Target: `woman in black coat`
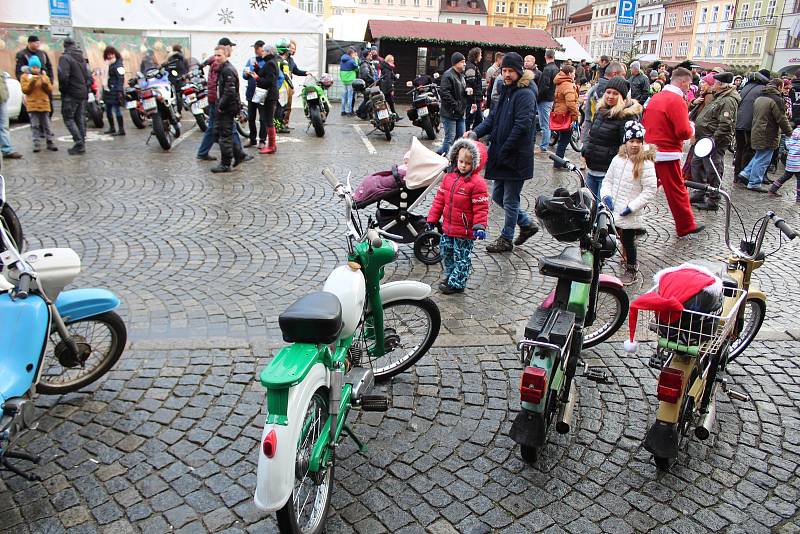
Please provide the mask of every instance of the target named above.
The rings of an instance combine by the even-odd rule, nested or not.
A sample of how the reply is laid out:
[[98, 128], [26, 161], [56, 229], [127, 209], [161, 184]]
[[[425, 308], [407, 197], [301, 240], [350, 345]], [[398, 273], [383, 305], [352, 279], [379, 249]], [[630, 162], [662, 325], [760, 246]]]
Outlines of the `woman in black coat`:
[[264, 46], [263, 66], [258, 70], [256, 84], [258, 88], [267, 90], [266, 98], [263, 105], [259, 107], [259, 111], [264, 114], [261, 116], [259, 138], [262, 144], [268, 136], [268, 143], [260, 149], [260, 153], [269, 154], [276, 152], [276, 131], [274, 123], [274, 118], [276, 106], [279, 96], [279, 91], [278, 82], [280, 75], [280, 70], [277, 58], [277, 51], [274, 46], [268, 45]]
[[[122, 58], [119, 52], [113, 46], [107, 46], [102, 54], [108, 66], [107, 88], [103, 93], [103, 98], [106, 108], [106, 112], [109, 128], [103, 133], [117, 136], [125, 136], [122, 108], [124, 100], [124, 77], [125, 71]], [[114, 127], [113, 117], [116, 116], [118, 126], [118, 130]]]
[[379, 86], [393, 114], [395, 114], [394, 98], [395, 64], [393, 55], [389, 54], [385, 58], [381, 63], [381, 73], [379, 81]]

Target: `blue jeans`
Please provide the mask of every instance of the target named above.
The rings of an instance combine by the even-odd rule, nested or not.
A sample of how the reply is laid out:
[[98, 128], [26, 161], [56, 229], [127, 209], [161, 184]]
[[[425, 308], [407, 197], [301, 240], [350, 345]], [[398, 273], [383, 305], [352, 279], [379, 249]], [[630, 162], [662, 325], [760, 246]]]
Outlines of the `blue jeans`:
[[492, 200], [505, 211], [505, 219], [504, 226], [501, 232], [501, 236], [510, 241], [514, 238], [516, 226], [525, 227], [533, 225], [533, 223], [528, 215], [524, 210], [520, 209], [520, 202], [521, 192], [525, 182], [521, 180], [494, 180], [492, 191]]
[[[209, 104], [208, 111], [207, 129], [204, 133], [199, 149], [198, 147], [197, 157], [200, 158], [204, 157], [208, 155], [215, 142], [214, 129], [214, 125], [216, 117], [216, 104]], [[233, 141], [236, 146], [241, 147], [241, 141], [234, 121], [233, 132]]]
[[463, 238], [458, 238], [442, 235], [440, 243], [440, 249], [442, 258], [444, 265], [446, 283], [451, 287], [461, 289], [465, 288], [472, 266], [471, 254], [474, 247], [474, 240]]
[[600, 173], [600, 172], [593, 173], [592, 171], [588, 171], [585, 178], [586, 183], [587, 187], [591, 190], [596, 199], [600, 199], [600, 191], [603, 180], [606, 173], [604, 172]]
[[[556, 155], [562, 158], [564, 157], [566, 151], [566, 147], [569, 145], [572, 133], [572, 129], [568, 131], [558, 133], [558, 140], [556, 150]], [[560, 166], [554, 162], [554, 168]]]
[[465, 118], [453, 119], [441, 116], [441, 121], [444, 128], [444, 139], [441, 147], [436, 153], [447, 156], [450, 148], [455, 140], [462, 137], [465, 131]]
[[352, 84], [344, 84], [344, 93], [342, 97], [342, 113], [353, 113], [353, 99], [354, 93], [353, 89]]
[[550, 135], [551, 135], [549, 126], [550, 116], [553, 106], [553, 101], [547, 102], [539, 102], [537, 105], [537, 109], [539, 124], [542, 134], [542, 140], [540, 144], [541, 150], [545, 151], [549, 148]]
[[14, 151], [11, 143], [9, 127], [9, 117], [7, 111], [7, 103], [2, 103], [0, 106], [0, 150], [4, 154], [9, 154]]
[[747, 188], [754, 188], [758, 186], [763, 182], [768, 167], [771, 161], [774, 149], [761, 149], [755, 151], [754, 155], [746, 167], [741, 171], [740, 176], [745, 176], [748, 180]]

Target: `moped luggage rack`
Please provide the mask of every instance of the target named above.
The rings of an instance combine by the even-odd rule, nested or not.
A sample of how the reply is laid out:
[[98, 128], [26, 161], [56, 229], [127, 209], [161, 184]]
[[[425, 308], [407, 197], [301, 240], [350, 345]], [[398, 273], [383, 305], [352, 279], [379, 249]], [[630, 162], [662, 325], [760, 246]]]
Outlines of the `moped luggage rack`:
[[562, 360], [565, 356], [566, 352], [571, 344], [574, 331], [574, 320], [562, 346], [548, 342], [525, 338], [519, 341], [517, 345], [517, 350], [520, 351], [520, 360], [523, 365], [529, 365], [533, 350], [538, 347], [544, 349], [558, 352]]

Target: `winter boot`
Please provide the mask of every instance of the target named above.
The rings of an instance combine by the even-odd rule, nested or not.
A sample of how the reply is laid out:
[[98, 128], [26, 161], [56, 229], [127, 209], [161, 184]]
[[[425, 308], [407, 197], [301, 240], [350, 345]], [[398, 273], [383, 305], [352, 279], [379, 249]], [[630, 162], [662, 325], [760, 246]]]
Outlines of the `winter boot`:
[[539, 230], [538, 226], [532, 223], [527, 226], [520, 226], [520, 232], [518, 236], [513, 243], [516, 247], [517, 246], [524, 244], [528, 239], [536, 234]]
[[113, 120], [113, 115], [109, 114], [108, 113], [107, 118], [109, 124], [109, 128], [105, 131], [102, 133], [109, 135], [113, 135], [117, 132], [116, 131]]
[[268, 136], [268, 145], [267, 145], [259, 151], [262, 154], [272, 154], [276, 152], [276, 130], [273, 126], [272, 128], [268, 128], [267, 132]]
[[500, 236], [493, 242], [486, 246], [486, 251], [489, 253], [501, 253], [513, 251], [514, 246], [512, 242], [504, 237]]
[[120, 115], [116, 117], [118, 125], [118, 130], [116, 133], [112, 133], [112, 135], [117, 136], [125, 136], [126, 134], [124, 127], [124, 120], [122, 115]]
[[638, 273], [638, 265], [626, 264], [624, 273], [621, 277], [621, 280], [624, 286], [628, 286], [632, 284], [636, 281]]

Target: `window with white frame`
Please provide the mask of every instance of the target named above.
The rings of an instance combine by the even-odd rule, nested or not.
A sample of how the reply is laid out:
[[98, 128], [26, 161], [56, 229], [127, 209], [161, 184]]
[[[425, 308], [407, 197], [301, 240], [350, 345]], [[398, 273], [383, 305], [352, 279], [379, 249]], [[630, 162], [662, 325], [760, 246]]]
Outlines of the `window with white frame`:
[[754, 39], [753, 45], [753, 49], [752, 51], [753, 55], [760, 55], [763, 42], [763, 36], [756, 36]]
[[453, 23], [453, 19], [451, 18], [447, 18], [446, 21], [447, 23], [451, 24]]
[[707, 19], [708, 9], [704, 7], [701, 10], [700, 16], [699, 23], [705, 23]]
[[682, 22], [682, 26], [691, 26], [693, 21], [693, 15], [694, 11], [692, 10], [685, 10], [683, 11]]
[[723, 16], [723, 21], [729, 21], [731, 17], [733, 6], [731, 5], [727, 5], [724, 7]]
[[305, 1], [306, 0], [298, 0], [298, 4], [297, 4], [299, 9], [304, 11], [306, 10]]
[[433, 7], [433, 0], [427, 0], [426, 2], [426, 6], [429, 7]]
[[728, 52], [729, 55], [733, 55], [736, 54], [737, 46], [737, 38], [733, 37], [735, 38], [731, 38], [731, 39]]
[[753, 18], [757, 18], [761, 16], [762, 3], [761, 0], [759, 0], [754, 3], [753, 8]]
[[713, 8], [712, 6], [711, 17], [711, 22], [713, 23], [718, 21], [719, 10], [719, 6], [714, 6]]
[[659, 26], [661, 22], [660, 19], [660, 13], [656, 13], [656, 18], [655, 25], [658, 26]]
[[695, 57], [699, 57], [703, 55], [703, 43], [700, 41], [696, 41], [695, 52]]
[[720, 56], [724, 56], [725, 50], [725, 40], [720, 40], [718, 46], [717, 55]]
[[517, 13], [520, 15], [527, 15], [529, 10], [528, 3], [526, 2], [519, 2], [517, 7], [518, 7]]
[[705, 55], [708, 57], [713, 56], [713, 51], [715, 43], [715, 41], [711, 40], [710, 39], [706, 45], [706, 50]]
[[677, 52], [677, 56], [679, 57], [683, 57], [687, 55], [688, 49], [688, 42], [686, 41], [681, 41], [678, 45]]
[[745, 55], [749, 53], [749, 38], [745, 37], [741, 41], [739, 50], [740, 54]]
[[672, 41], [668, 41], [664, 43], [663, 50], [663, 55], [666, 57], [672, 57], [673, 43]]
[[677, 13], [672, 12], [674, 13], [670, 13], [667, 19], [667, 27], [670, 28], [675, 28], [677, 23]]
[[770, 18], [774, 17], [775, 16], [776, 4], [776, 0], [769, 0], [768, 2], [766, 16]]
[[741, 20], [745, 20], [749, 18], [749, 10], [750, 6], [748, 3], [744, 3], [746, 4], [743, 4], [740, 11], [741, 15], [739, 18]]
[[506, 11], [506, 4], [505, 0], [498, 0], [496, 4], [496, 12], [499, 13], [505, 13]]

